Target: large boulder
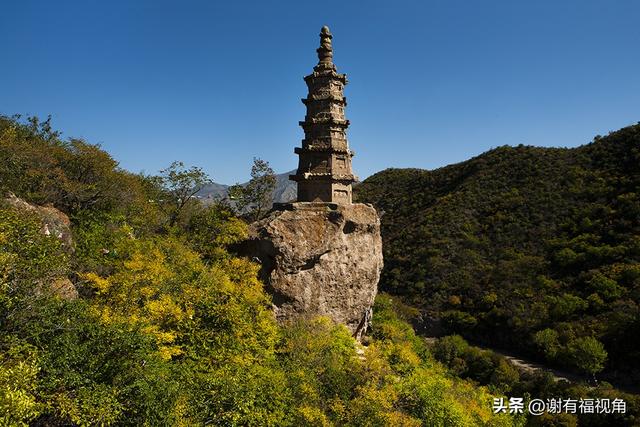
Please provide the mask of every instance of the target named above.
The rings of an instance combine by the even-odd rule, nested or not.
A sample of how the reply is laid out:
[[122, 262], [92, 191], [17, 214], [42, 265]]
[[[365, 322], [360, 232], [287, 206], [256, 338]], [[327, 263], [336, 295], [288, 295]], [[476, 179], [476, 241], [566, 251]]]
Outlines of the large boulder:
[[341, 205], [329, 203], [305, 203], [276, 204], [274, 209], [266, 218], [251, 225], [249, 239], [244, 245], [245, 253], [261, 263], [261, 276], [272, 296], [276, 318], [281, 322], [309, 316], [328, 316], [336, 322], [346, 325], [358, 340], [370, 323], [371, 312], [383, 263], [380, 220], [374, 208], [367, 204], [355, 204]]

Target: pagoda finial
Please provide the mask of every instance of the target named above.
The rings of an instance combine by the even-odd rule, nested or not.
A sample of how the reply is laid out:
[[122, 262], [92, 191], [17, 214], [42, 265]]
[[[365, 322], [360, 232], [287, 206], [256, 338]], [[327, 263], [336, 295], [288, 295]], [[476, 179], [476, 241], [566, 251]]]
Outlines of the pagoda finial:
[[319, 60], [319, 64], [332, 64], [333, 52], [331, 38], [332, 40], [332, 36], [328, 27], [329, 26], [323, 26], [321, 30], [320, 37], [320, 46], [317, 50]]

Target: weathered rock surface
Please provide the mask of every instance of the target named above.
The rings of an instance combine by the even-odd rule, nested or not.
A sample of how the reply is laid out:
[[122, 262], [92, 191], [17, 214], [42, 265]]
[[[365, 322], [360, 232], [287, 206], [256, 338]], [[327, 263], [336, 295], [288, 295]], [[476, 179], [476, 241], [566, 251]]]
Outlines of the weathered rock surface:
[[55, 279], [50, 283], [49, 287], [52, 292], [57, 295], [64, 299], [71, 300], [77, 299], [79, 295], [77, 290], [73, 282], [66, 277], [60, 277]]
[[[29, 203], [11, 193], [4, 198], [4, 203], [19, 211], [34, 214], [40, 219], [42, 225], [41, 232], [46, 235], [60, 240], [63, 249], [68, 252], [72, 252], [75, 250], [71, 230], [71, 223], [67, 215], [59, 210], [51, 206], [40, 206]], [[76, 288], [72, 282], [67, 277], [61, 276], [53, 279], [47, 283], [48, 289], [62, 298], [70, 300], [78, 298], [78, 293]], [[36, 294], [42, 292], [43, 288], [43, 283], [37, 283], [35, 289]]]
[[280, 322], [308, 316], [328, 316], [336, 322], [345, 324], [358, 339], [370, 322], [371, 310], [377, 290], [377, 286], [383, 264], [379, 217], [371, 205], [364, 204], [298, 203], [277, 205], [267, 218], [252, 224], [249, 240], [244, 245], [244, 253], [256, 258], [262, 264], [261, 276], [273, 298], [275, 315]]
[[40, 206], [29, 203], [11, 193], [10, 192], [4, 200], [7, 204], [20, 211], [33, 213], [42, 221], [42, 232], [46, 235], [58, 238], [67, 252], [74, 252], [74, 247], [71, 230], [71, 224], [68, 216], [64, 213], [52, 206]]

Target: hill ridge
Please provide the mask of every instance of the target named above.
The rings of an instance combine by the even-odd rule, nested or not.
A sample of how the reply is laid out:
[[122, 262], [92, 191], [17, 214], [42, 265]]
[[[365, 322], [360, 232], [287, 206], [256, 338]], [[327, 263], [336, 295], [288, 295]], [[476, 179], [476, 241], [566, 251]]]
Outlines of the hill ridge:
[[[627, 336], [629, 329], [640, 324], [640, 190], [640, 125], [632, 125], [575, 148], [554, 148], [527, 146], [501, 146], [462, 162], [433, 170], [390, 168], [368, 177], [356, 190], [356, 199], [372, 203], [381, 211], [385, 261], [381, 284], [382, 290], [401, 295], [409, 302], [422, 308], [424, 313], [439, 318], [446, 331], [460, 333], [474, 339], [527, 352], [557, 364], [579, 369], [571, 349], [578, 338], [593, 337], [603, 342], [609, 354], [608, 373], [623, 367], [640, 375], [638, 366], [629, 355], [640, 355], [638, 344]], [[548, 329], [555, 338], [553, 351], [536, 342], [536, 334]], [[506, 333], [495, 334], [502, 327]]]

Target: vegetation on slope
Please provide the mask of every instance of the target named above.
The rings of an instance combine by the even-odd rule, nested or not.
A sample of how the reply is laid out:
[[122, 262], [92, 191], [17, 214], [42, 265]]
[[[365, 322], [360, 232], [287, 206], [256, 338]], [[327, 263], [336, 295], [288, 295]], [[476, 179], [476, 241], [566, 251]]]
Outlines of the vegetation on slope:
[[432, 171], [412, 169], [389, 169], [373, 175], [357, 188], [358, 199], [373, 203], [381, 212], [385, 263], [380, 287], [423, 309], [423, 317], [427, 325], [439, 321], [446, 331], [494, 345], [531, 353], [555, 363], [593, 375], [604, 368], [609, 377], [640, 379], [640, 343], [637, 338], [640, 320], [640, 124], [594, 139], [593, 143], [573, 149], [543, 148], [526, 146], [500, 147], [465, 162]]
[[[256, 277], [257, 266], [228, 252], [227, 247], [245, 236], [247, 226], [222, 204], [204, 208], [194, 200], [184, 204], [176, 190], [184, 178], [203, 178], [196, 170], [184, 171], [178, 163], [164, 179], [127, 173], [103, 150], [80, 140], [63, 140], [44, 122], [0, 118], [0, 192], [11, 191], [28, 202], [53, 205], [71, 217], [75, 251], [63, 246], [56, 236], [44, 235], [39, 218], [0, 204], [0, 425], [203, 425], [284, 426], [288, 425], [499, 426], [524, 425], [523, 416], [492, 415], [490, 389], [449, 375], [443, 365], [433, 359], [424, 344], [395, 313], [390, 298], [381, 296], [375, 311], [373, 338], [365, 353], [359, 356], [347, 329], [318, 318], [280, 328], [272, 317], [269, 297]], [[81, 297], [70, 301], [48, 291], [49, 284], [61, 277], [71, 278]]]

